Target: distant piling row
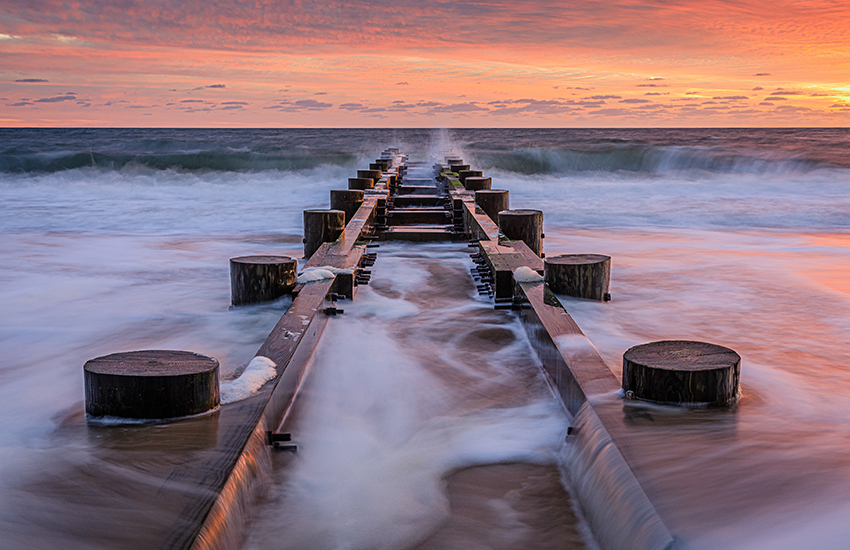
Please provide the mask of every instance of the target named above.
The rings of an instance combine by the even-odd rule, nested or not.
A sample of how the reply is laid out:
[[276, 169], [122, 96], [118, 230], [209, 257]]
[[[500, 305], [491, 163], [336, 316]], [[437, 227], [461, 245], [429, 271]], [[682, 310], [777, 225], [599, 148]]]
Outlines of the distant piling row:
[[[670, 404], [723, 405], [734, 403], [740, 392], [739, 383], [740, 359], [732, 350], [701, 342], [679, 341], [666, 341], [647, 344], [630, 349], [624, 356], [622, 385], [628, 397]], [[475, 204], [498, 225], [501, 239], [508, 241], [522, 241], [537, 257], [546, 258], [543, 249], [543, 211], [528, 209], [510, 209], [508, 190], [491, 190], [492, 180], [457, 156], [446, 156], [444, 165], [434, 166], [444, 175], [456, 178], [465, 190], [475, 192]], [[554, 293], [571, 297], [605, 302], [610, 301], [611, 256], [596, 254], [564, 254], [544, 259], [542, 276], [546, 286]], [[487, 290], [488, 295], [503, 295], [502, 291]], [[483, 287], [489, 287], [488, 279], [482, 276]], [[497, 275], [487, 268], [494, 283]]]

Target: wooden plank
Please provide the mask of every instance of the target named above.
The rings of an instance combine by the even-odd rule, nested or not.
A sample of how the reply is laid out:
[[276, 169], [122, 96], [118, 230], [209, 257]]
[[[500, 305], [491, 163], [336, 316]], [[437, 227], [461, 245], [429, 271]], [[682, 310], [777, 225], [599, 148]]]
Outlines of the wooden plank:
[[242, 508], [233, 501], [242, 498], [250, 500], [250, 486], [257, 481], [257, 453], [269, 454], [264, 439], [266, 430], [275, 430], [288, 412], [304, 374], [304, 369], [327, 322], [327, 316], [323, 313], [328, 293], [334, 291], [350, 297], [354, 296], [353, 271], [367, 248], [360, 243], [364, 232], [373, 221], [378, 200], [387, 198], [387, 190], [372, 191], [364, 195], [364, 202], [346, 226], [343, 235], [335, 243], [324, 243], [305, 264], [311, 267], [329, 266], [352, 270], [352, 276], [341, 274], [332, 280], [324, 280], [300, 285], [293, 302], [263, 343], [256, 355], [268, 357], [277, 364], [277, 377], [248, 399], [222, 408], [221, 416], [230, 419], [218, 440], [220, 449], [209, 458], [215, 463], [205, 467], [201, 464], [192, 464], [190, 472], [177, 472], [176, 477], [194, 478], [194, 472], [205, 472], [211, 481], [196, 501], [187, 506], [186, 514], [197, 519], [192, 522], [180, 517], [182, 528], [173, 530], [178, 536], [162, 547], [191, 548], [195, 550], [218, 548], [229, 534], [242, 532], [244, 518], [237, 512]]
[[[628, 429], [623, 411], [622, 400], [615, 396], [621, 385], [594, 347], [560, 303], [543, 282], [515, 284], [518, 298], [528, 304], [518, 311], [532, 345], [572, 418], [575, 451], [569, 465], [570, 475], [582, 482], [573, 484], [591, 529], [603, 548], [654, 550], [674, 548], [674, 541], [631, 466], [632, 453], [624, 436]], [[593, 506], [587, 503], [608, 503]]]
[[544, 262], [542, 258], [536, 255], [526, 243], [522, 241], [502, 241], [501, 244], [512, 249], [517, 253], [521, 255], [523, 259], [521, 265], [525, 265], [536, 271], [543, 276], [544, 272]]
[[292, 400], [311, 353], [327, 321], [327, 316], [321, 312], [333, 281], [328, 280], [306, 284], [256, 354], [267, 357], [276, 363], [277, 378], [262, 387], [256, 394], [242, 401], [223, 406], [217, 419], [218, 433], [215, 446], [204, 453], [193, 456], [192, 460], [177, 468], [168, 477], [169, 481], [197, 487], [192, 501], [187, 504], [171, 531], [171, 537], [159, 547], [166, 548], [190, 548], [199, 549], [214, 548], [221, 544], [220, 535], [229, 530], [241, 531], [244, 518], [240, 517], [233, 501], [236, 496], [250, 491], [249, 487], [260, 473], [255, 470], [243, 471], [239, 469], [240, 461], [244, 462], [248, 451], [253, 455], [247, 457], [252, 463], [260, 459], [254, 454], [269, 452], [265, 445], [257, 446], [257, 439], [267, 429], [274, 429], [281, 421]]
[[514, 283], [513, 274], [519, 267], [526, 266], [536, 271], [542, 275], [543, 271], [543, 261], [538, 257], [521, 241], [505, 241], [501, 242], [490, 240], [479, 240], [479, 250], [493, 273], [494, 279], [494, 294], [496, 299], [504, 299], [511, 298], [514, 294]]

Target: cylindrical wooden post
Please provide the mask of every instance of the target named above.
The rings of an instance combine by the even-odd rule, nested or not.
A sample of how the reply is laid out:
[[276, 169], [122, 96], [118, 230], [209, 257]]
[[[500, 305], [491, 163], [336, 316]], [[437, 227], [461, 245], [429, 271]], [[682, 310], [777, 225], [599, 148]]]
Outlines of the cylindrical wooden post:
[[357, 170], [357, 178], [371, 178], [376, 182], [380, 179], [382, 174], [381, 170]]
[[446, 163], [451, 166], [452, 165], [461, 165], [463, 164], [463, 160], [461, 158], [457, 157], [447, 157], [446, 159]]
[[146, 420], [155, 419], [170, 419], [199, 414], [213, 410], [219, 406], [219, 362], [214, 358], [186, 351], [147, 350], [113, 354], [93, 359], [84, 364], [86, 413], [93, 417], [115, 417]]
[[348, 178], [348, 189], [358, 189], [362, 190], [374, 188], [374, 179], [370, 178]]
[[522, 209], [502, 211], [498, 213], [499, 223], [499, 228], [508, 240], [520, 240], [526, 243], [532, 251], [539, 256], [542, 252], [543, 220], [543, 212], [538, 210]]
[[490, 177], [477, 177], [471, 176], [466, 178], [464, 182], [463, 182], [465, 189], [473, 191], [483, 190], [486, 189], [491, 189], [492, 181]]
[[392, 166], [392, 160], [390, 159], [376, 159], [375, 163], [379, 165], [379, 169], [385, 172], [386, 171]]
[[554, 293], [595, 300], [602, 300], [606, 301], [610, 299], [609, 291], [611, 256], [592, 254], [569, 254], [547, 258], [544, 262], [544, 272], [545, 280], [549, 287]]
[[509, 209], [509, 192], [506, 190], [499, 190], [485, 189], [475, 191], [475, 203], [482, 208], [487, 215], [496, 223], [498, 223], [498, 212]]
[[297, 260], [284, 256], [267, 256], [244, 256], [230, 259], [231, 290], [232, 304], [237, 305], [273, 300], [291, 291], [296, 284], [297, 268]]
[[462, 170], [458, 172], [458, 179], [463, 183], [465, 182], [466, 178], [471, 177], [479, 177], [483, 176], [483, 172], [479, 170], [474, 170], [468, 169], [470, 170]]
[[330, 207], [334, 210], [341, 210], [345, 212], [345, 223], [347, 224], [351, 219], [363, 203], [364, 199], [364, 190], [330, 190]]
[[623, 388], [627, 395], [656, 402], [684, 404], [721, 405], [733, 403], [739, 397], [740, 356], [729, 348], [709, 343], [689, 341], [659, 341], [633, 347], [626, 351], [623, 357]]
[[345, 227], [345, 212], [341, 210], [303, 210], [304, 230], [304, 244], [305, 258], [310, 258], [321, 245], [323, 242], [333, 242], [337, 240], [343, 232]]
[[470, 169], [470, 165], [466, 164], [451, 164], [449, 169], [453, 172], [457, 173], [460, 171], [464, 170], [468, 170]]

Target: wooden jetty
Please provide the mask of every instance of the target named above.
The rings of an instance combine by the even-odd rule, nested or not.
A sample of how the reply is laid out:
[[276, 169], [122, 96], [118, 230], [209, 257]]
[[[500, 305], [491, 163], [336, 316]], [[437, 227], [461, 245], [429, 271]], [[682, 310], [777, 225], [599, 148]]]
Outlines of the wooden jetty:
[[[529, 226], [517, 232], [524, 240], [507, 240], [489, 204], [490, 216], [476, 201], [476, 191], [489, 190], [491, 180], [454, 157], [432, 165], [412, 162], [396, 149], [387, 149], [378, 161], [349, 180], [349, 185], [363, 193], [360, 205], [349, 214], [343, 231], [317, 247], [301, 269], [331, 270], [332, 276], [295, 285], [293, 302], [256, 353], [276, 364], [276, 376], [250, 398], [223, 406], [215, 415], [191, 420], [196, 424], [215, 422], [214, 437], [202, 450], [194, 449], [149, 476], [160, 477], [166, 494], [170, 486], [190, 484], [198, 489], [182, 499], [173, 524], [155, 527], [151, 538], [159, 548], [219, 549], [231, 547], [243, 538], [244, 509], [255, 499], [256, 485], [269, 467], [272, 445], [287, 438], [277, 432], [294, 400], [307, 362], [330, 316], [339, 313], [338, 301], [355, 298], [359, 285], [368, 283], [373, 256], [369, 250], [382, 240], [469, 242], [480, 293], [492, 298], [495, 308], [515, 310], [526, 328], [530, 340], [572, 420], [571, 437], [575, 450], [570, 466], [574, 490], [593, 533], [603, 550], [660, 550], [674, 547], [674, 541], [635, 472], [631, 460], [633, 450], [624, 435], [628, 431], [617, 379], [544, 281], [542, 214], [523, 212], [510, 218], [513, 225], [527, 218]], [[483, 194], [481, 200], [507, 205], [507, 191]], [[325, 232], [305, 226], [305, 241]], [[180, 431], [181, 422], [160, 429]]]

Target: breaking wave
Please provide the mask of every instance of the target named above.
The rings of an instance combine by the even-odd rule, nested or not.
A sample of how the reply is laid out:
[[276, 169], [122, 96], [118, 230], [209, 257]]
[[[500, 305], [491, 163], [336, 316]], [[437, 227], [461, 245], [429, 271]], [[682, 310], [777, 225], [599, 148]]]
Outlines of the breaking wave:
[[824, 168], [836, 168], [835, 164], [807, 158], [781, 158], [764, 155], [735, 152], [717, 148], [648, 145], [633, 143], [592, 144], [583, 149], [530, 148], [519, 148], [508, 151], [475, 153], [475, 164], [485, 169], [493, 169], [529, 175], [536, 174], [564, 174], [593, 171], [604, 172], [632, 172], [656, 174], [678, 171], [699, 171], [715, 173], [734, 173], [757, 174], [807, 172]]

